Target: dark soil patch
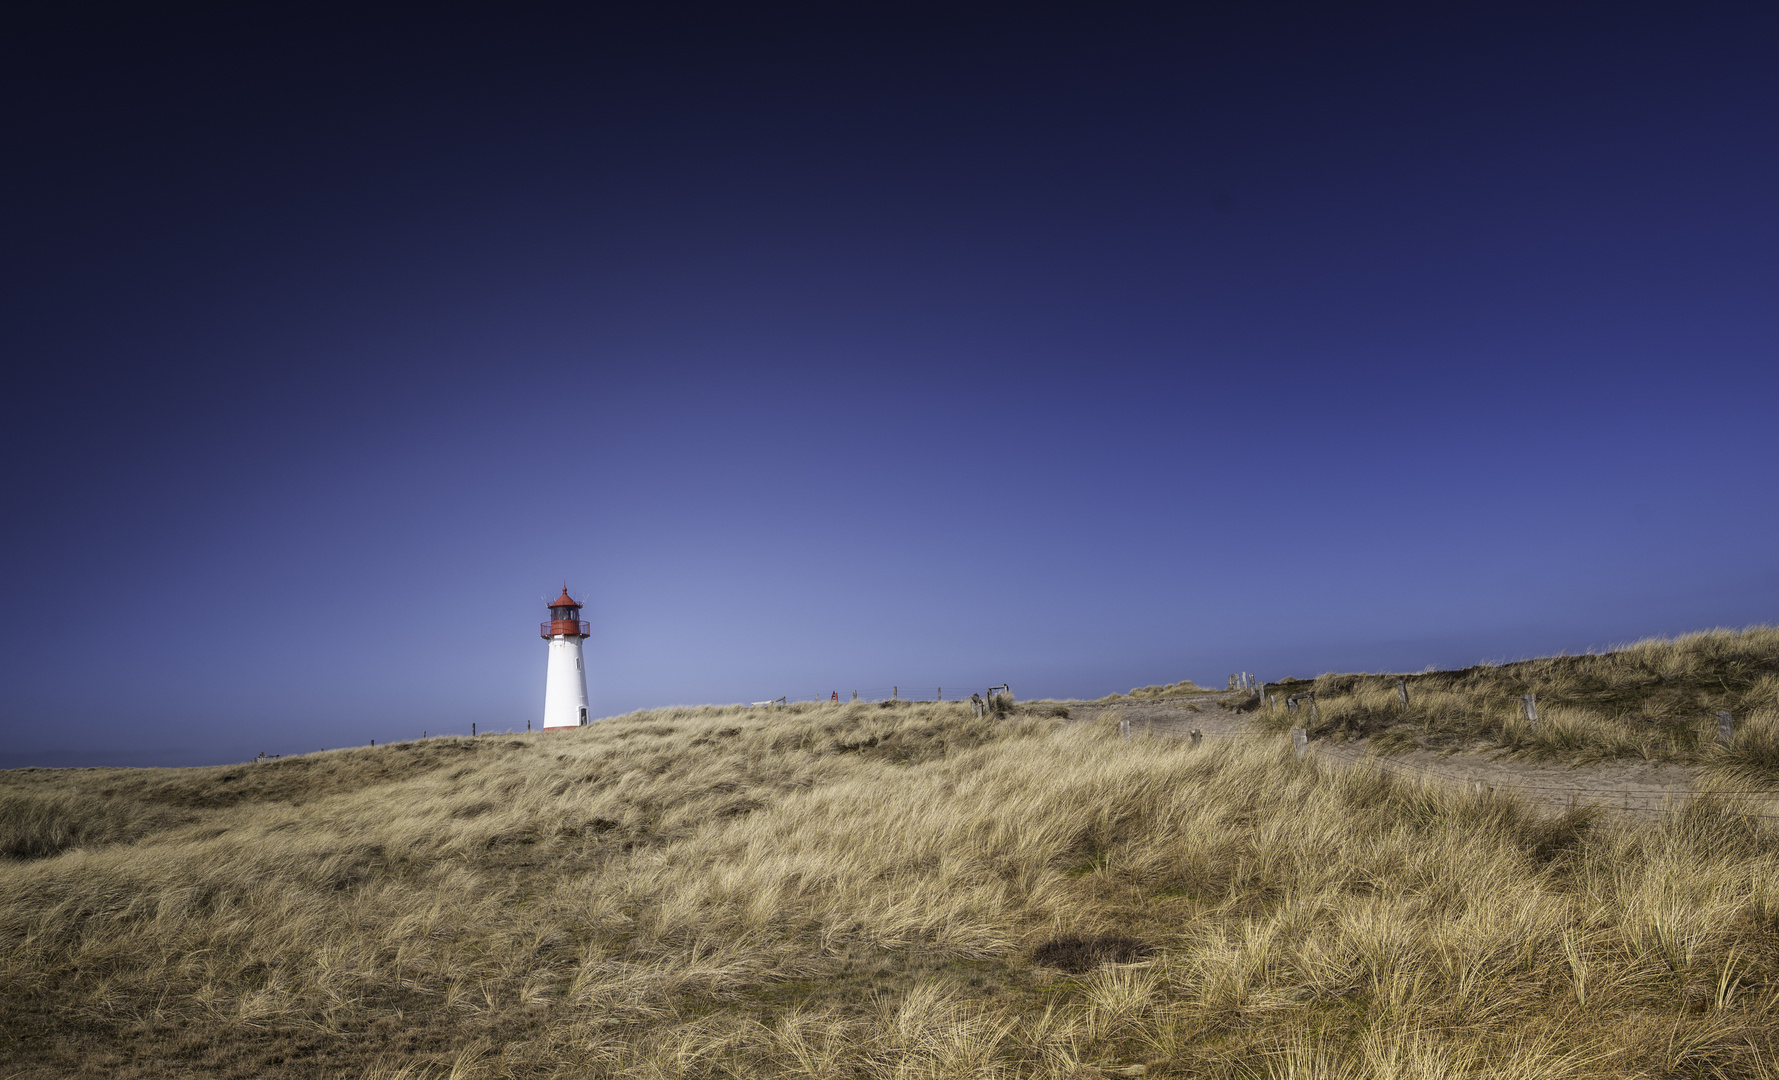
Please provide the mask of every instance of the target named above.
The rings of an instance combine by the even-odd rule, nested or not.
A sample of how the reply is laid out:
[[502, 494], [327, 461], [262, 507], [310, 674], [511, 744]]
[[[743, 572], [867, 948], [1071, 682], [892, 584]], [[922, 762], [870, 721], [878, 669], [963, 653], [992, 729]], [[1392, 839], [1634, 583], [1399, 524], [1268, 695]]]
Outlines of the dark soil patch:
[[1084, 973], [1105, 963], [1131, 963], [1152, 956], [1154, 949], [1149, 944], [1125, 935], [1109, 934], [1087, 936], [1070, 934], [1057, 937], [1040, 945], [1033, 951], [1032, 959], [1035, 964], [1056, 968], [1073, 973]]

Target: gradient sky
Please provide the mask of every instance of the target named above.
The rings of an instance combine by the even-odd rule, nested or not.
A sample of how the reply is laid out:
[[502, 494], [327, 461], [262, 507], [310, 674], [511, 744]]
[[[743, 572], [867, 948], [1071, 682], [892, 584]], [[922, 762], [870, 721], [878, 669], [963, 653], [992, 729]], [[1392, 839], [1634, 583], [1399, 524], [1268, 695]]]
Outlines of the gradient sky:
[[555, 8], [457, 10], [416, 19], [227, 5], [8, 25], [0, 55], [5, 101], [1, 220], [0, 765], [210, 763], [541, 719], [545, 649], [534, 629], [563, 582], [586, 603], [594, 715], [664, 704], [1012, 686], [1019, 697], [1089, 696], [1172, 680], [1450, 667], [1775, 618], [1779, 605], [1779, 63], [1779, 7], [1585, 5], [1324, 9], [1232, 5], [1241, 15], [1159, 15], [1025, 6], [764, 13], [662, 6], [646, 19]]

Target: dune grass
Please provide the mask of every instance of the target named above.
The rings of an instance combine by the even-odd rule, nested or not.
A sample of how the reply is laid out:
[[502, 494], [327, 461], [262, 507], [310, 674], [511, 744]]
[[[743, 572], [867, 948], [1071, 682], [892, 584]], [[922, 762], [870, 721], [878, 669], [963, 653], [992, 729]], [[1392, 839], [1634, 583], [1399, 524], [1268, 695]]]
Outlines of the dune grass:
[[1586, 813], [1540, 819], [1509, 799], [1422, 789], [1371, 771], [1327, 773], [1270, 739], [1196, 749], [1175, 740], [1117, 738], [1115, 724], [1027, 714], [976, 720], [965, 706], [840, 704], [764, 710], [693, 708], [630, 714], [572, 732], [342, 750], [228, 769], [24, 771], [0, 775], [0, 797], [31, 801], [57, 840], [0, 863], [0, 1076], [565, 1077], [1095, 1077], [1472, 1077], [1779, 1076], [1779, 835], [1731, 803], [1706, 798], [1659, 826], [1609, 826]]
[[[1380, 750], [1495, 748], [1534, 757], [1581, 761], [1632, 759], [1698, 764], [1713, 772], [1761, 781], [1779, 781], [1779, 628], [1762, 626], [1739, 630], [1713, 630], [1667, 639], [1648, 639], [1605, 653], [1552, 657], [1414, 674], [1325, 674], [1313, 680], [1286, 679], [1266, 686], [1278, 704], [1258, 716], [1261, 725], [1276, 731], [1301, 725], [1314, 737], [1373, 738]], [[1735, 730], [1730, 746], [1718, 745], [1716, 712], [1731, 711]], [[1315, 693], [1316, 717], [1305, 708], [1292, 715], [1283, 707], [1287, 696], [1306, 697]], [[1539, 721], [1529, 724], [1520, 713], [1520, 697], [1534, 693]], [[1398, 698], [1397, 680], [1405, 682], [1410, 700], [1405, 709]], [[1255, 699], [1232, 696], [1231, 703], [1251, 707]]]
[[1134, 688], [1125, 694], [1111, 694], [1095, 700], [1098, 703], [1112, 703], [1130, 701], [1147, 701], [1186, 697], [1204, 694], [1210, 692], [1187, 679], [1175, 683], [1155, 685]]

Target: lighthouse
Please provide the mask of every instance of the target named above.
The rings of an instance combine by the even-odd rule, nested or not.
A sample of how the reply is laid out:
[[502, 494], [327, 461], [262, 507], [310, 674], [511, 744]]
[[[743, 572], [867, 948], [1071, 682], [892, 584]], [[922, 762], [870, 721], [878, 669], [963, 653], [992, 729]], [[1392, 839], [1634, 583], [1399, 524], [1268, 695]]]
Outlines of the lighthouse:
[[589, 636], [587, 623], [579, 619], [581, 604], [571, 597], [564, 586], [561, 596], [549, 603], [551, 619], [540, 624], [540, 636], [549, 642], [543, 727], [547, 730], [577, 727], [588, 724], [588, 698], [581, 643]]

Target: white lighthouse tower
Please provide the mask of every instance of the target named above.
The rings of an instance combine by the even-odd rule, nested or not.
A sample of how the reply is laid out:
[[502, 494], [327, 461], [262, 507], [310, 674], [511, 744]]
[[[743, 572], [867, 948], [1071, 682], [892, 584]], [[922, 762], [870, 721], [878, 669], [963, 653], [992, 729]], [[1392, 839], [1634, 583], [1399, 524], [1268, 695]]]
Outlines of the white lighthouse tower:
[[549, 603], [551, 620], [540, 624], [540, 636], [549, 641], [545, 704], [543, 727], [547, 730], [577, 727], [588, 724], [588, 698], [581, 643], [589, 635], [587, 622], [579, 620], [581, 604], [569, 596], [565, 586], [560, 597]]

